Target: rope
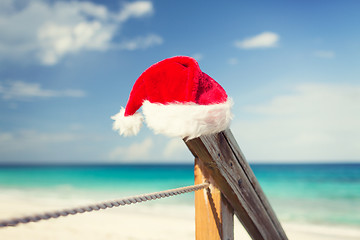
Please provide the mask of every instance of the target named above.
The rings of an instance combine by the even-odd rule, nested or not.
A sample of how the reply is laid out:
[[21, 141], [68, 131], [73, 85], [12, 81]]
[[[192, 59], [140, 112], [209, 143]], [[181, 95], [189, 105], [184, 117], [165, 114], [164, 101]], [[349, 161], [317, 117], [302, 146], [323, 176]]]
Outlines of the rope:
[[57, 218], [63, 216], [73, 215], [86, 212], [96, 211], [109, 208], [116, 207], [138, 203], [172, 196], [178, 195], [203, 189], [209, 187], [209, 183], [204, 183], [195, 185], [179, 188], [158, 192], [141, 195], [128, 197], [122, 199], [104, 202], [102, 203], [69, 209], [65, 209], [60, 211], [48, 212], [41, 214], [37, 214], [20, 218], [15, 218], [13, 219], [0, 221], [0, 228], [12, 226], [16, 226], [21, 223], [37, 222], [41, 220], [47, 220], [53, 218]]

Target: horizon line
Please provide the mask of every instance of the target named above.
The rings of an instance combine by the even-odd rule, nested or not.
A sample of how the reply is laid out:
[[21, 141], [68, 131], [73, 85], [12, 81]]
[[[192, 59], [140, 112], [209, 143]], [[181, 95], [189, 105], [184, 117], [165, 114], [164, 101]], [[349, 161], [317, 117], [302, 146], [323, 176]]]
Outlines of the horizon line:
[[[79, 166], [77, 167], [96, 166], [189, 166], [195, 163], [181, 162], [119, 162], [115, 163], [111, 162], [45, 162], [0, 162], [0, 167], [23, 167], [30, 166], [28, 167], [45, 166], [63, 167], [70, 166], [68, 167], [75, 166], [73, 167]], [[341, 165], [345, 165], [360, 164], [360, 161], [331, 161], [325, 162], [321, 161], [307, 162], [309, 161], [303, 162], [299, 161], [295, 162], [267, 162], [247, 162], [251, 165]]]

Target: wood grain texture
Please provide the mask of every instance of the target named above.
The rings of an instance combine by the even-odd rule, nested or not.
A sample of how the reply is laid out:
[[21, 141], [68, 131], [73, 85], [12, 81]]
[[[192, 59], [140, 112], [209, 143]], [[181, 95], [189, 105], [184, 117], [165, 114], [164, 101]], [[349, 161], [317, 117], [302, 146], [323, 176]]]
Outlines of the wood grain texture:
[[199, 158], [207, 172], [208, 176], [221, 191], [233, 209], [235, 214], [245, 227], [252, 239], [257, 240], [286, 240], [287, 237], [259, 184], [249, 165], [246, 161], [239, 147], [230, 130], [228, 129], [223, 132], [211, 135], [202, 136], [185, 142], [195, 158]]
[[195, 226], [196, 240], [234, 240], [234, 234], [233, 209], [227, 201], [225, 197], [215, 185], [211, 183], [212, 181], [204, 165], [200, 160], [196, 158], [194, 172], [195, 180], [195, 184], [200, 184], [206, 181], [210, 182], [210, 187], [199, 191], [195, 191]]

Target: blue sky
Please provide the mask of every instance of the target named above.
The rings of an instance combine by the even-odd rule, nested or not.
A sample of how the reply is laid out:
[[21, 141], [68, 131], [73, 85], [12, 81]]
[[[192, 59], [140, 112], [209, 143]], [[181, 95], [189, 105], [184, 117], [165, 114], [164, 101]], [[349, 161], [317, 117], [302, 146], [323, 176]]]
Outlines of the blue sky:
[[216, 1], [45, 1], [1, 0], [0, 8], [0, 162], [85, 163], [192, 162], [193, 158], [181, 140], [155, 134], [144, 126], [138, 136], [125, 138], [113, 131], [110, 117], [119, 111], [120, 107], [125, 105], [133, 83], [146, 68], [163, 59], [178, 55], [192, 56], [197, 59], [202, 70], [219, 82], [235, 102], [233, 112], [235, 116], [231, 129], [249, 162], [297, 162], [360, 161], [360, 32], [357, 26], [360, 21], [359, 1], [227, 1], [223, 3]]

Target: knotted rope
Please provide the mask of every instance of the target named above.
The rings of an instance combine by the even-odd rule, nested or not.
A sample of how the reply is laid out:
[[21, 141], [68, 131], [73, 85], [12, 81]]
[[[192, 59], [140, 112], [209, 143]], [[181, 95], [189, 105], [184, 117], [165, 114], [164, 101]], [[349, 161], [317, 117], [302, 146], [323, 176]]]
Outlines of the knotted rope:
[[53, 218], [57, 218], [63, 216], [74, 215], [80, 213], [95, 211], [109, 208], [116, 207], [138, 203], [147, 201], [152, 200], [159, 199], [182, 194], [199, 190], [209, 187], [209, 183], [203, 183], [201, 184], [195, 185], [179, 188], [158, 192], [140, 195], [124, 198], [117, 200], [109, 201], [91, 205], [69, 209], [65, 209], [60, 211], [48, 212], [41, 214], [37, 214], [29, 216], [7, 220], [0, 221], [0, 228], [4, 227], [15, 226], [21, 223], [37, 222], [41, 220], [47, 220]]

